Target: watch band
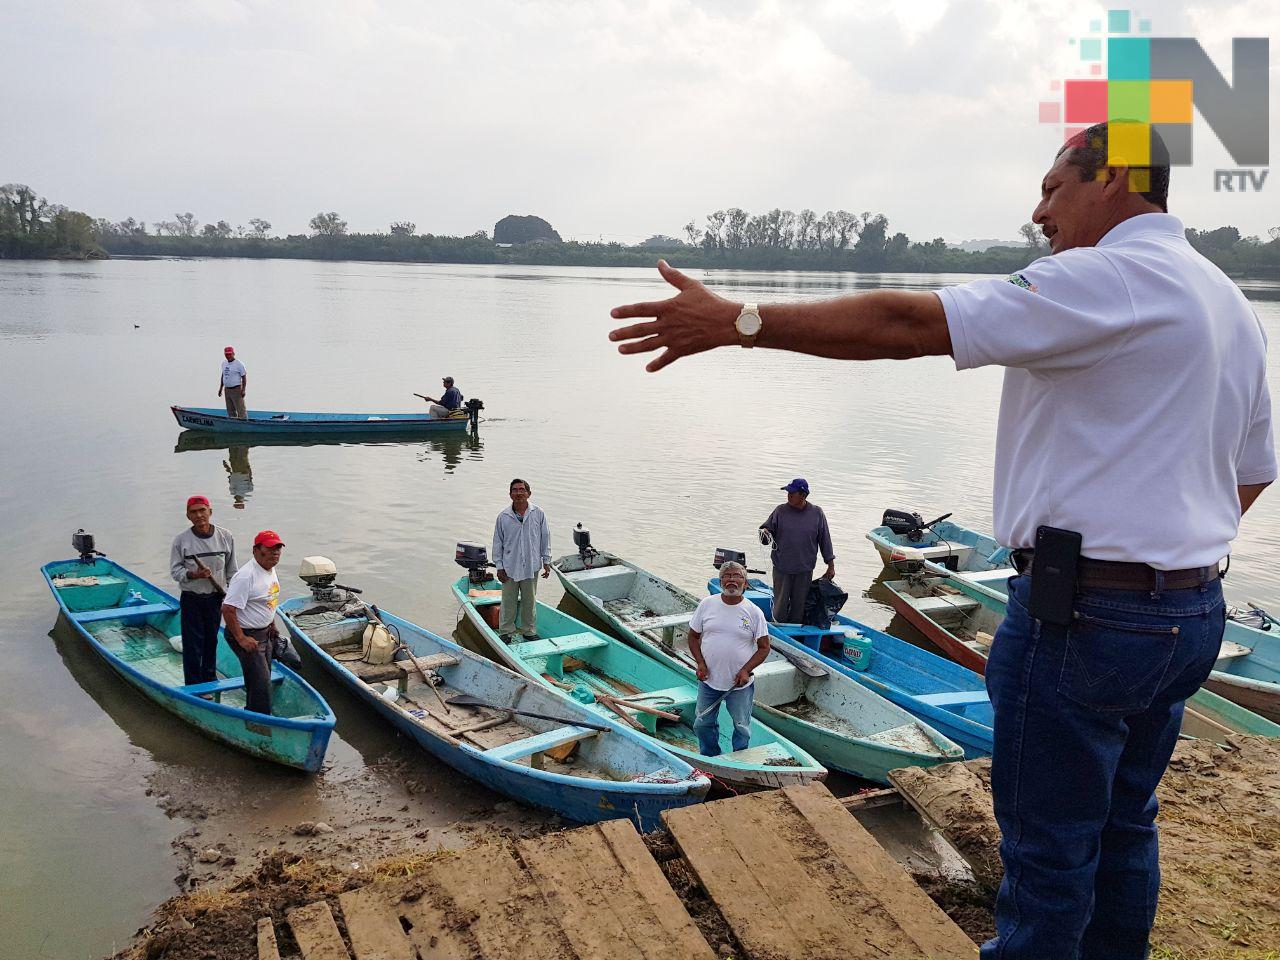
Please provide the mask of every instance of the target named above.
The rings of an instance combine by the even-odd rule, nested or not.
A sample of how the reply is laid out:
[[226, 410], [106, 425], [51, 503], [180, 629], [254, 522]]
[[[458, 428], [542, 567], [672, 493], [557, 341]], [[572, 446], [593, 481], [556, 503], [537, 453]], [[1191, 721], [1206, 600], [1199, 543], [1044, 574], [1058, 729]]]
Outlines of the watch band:
[[[760, 317], [758, 303], [745, 303], [735, 323], [740, 345], [745, 348], [753, 348], [756, 344], [759, 333], [762, 328], [762, 318]], [[750, 334], [744, 333], [739, 324], [744, 316], [754, 316], [758, 324], [755, 332]]]

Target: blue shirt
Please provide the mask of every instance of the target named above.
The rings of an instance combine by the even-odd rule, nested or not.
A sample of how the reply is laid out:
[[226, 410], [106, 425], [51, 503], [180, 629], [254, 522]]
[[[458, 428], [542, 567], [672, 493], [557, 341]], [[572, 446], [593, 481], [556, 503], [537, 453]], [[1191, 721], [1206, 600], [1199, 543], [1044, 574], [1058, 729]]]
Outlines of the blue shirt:
[[440, 400], [441, 405], [450, 410], [455, 410], [459, 408], [463, 400], [463, 396], [459, 390], [455, 387], [450, 387], [445, 391]]

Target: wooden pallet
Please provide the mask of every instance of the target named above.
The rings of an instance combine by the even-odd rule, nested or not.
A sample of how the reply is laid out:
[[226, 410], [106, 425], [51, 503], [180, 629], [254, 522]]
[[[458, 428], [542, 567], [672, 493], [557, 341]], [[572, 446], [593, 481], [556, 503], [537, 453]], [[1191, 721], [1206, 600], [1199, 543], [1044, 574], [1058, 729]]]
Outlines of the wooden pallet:
[[[346, 935], [342, 936], [328, 901], [289, 910], [287, 918], [303, 960], [590, 960], [716, 960], [713, 952], [630, 820], [617, 820], [517, 842], [485, 843], [430, 863], [416, 876], [412, 894], [405, 900], [387, 888], [367, 887], [341, 894], [337, 900]], [[974, 957], [977, 949], [910, 879], [821, 783], [672, 810], [664, 816], [675, 840], [704, 889], [726, 919], [746, 958], [829, 960]], [[279, 960], [273, 924], [264, 917], [258, 927], [259, 960]]]

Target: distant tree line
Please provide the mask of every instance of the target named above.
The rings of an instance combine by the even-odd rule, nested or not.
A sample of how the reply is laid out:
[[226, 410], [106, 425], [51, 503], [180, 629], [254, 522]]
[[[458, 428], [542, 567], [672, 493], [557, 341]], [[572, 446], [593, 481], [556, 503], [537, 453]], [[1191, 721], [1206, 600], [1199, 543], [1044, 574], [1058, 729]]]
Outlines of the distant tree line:
[[[416, 223], [406, 219], [392, 222], [386, 232], [354, 233], [336, 211], [319, 212], [309, 221], [309, 233], [277, 237], [269, 220], [251, 217], [247, 227], [222, 220], [201, 224], [190, 211], [148, 225], [133, 218], [112, 222], [49, 204], [24, 185], [0, 186], [0, 257], [98, 256], [105, 255], [226, 257], [459, 263], [500, 263], [603, 266], [652, 266], [656, 255], [666, 254], [683, 267], [901, 272], [1010, 273], [1049, 251], [1038, 227], [1030, 222], [1019, 228], [1020, 241], [976, 252], [950, 248], [942, 238], [921, 242], [892, 230], [884, 213], [773, 209], [757, 215], [733, 206], [686, 223], [682, 239], [659, 234], [638, 244], [562, 242], [549, 223], [536, 217], [506, 217], [495, 226], [495, 239], [483, 230], [464, 237], [419, 233]], [[1231, 226], [1210, 230], [1186, 230], [1192, 245], [1233, 276], [1280, 277], [1280, 227], [1270, 229], [1267, 239], [1243, 236]], [[527, 236], [532, 240], [502, 245], [497, 239]]]
[[47, 201], [25, 184], [10, 183], [0, 186], [0, 258], [35, 258], [86, 259], [106, 256], [96, 239], [93, 221], [88, 215]]

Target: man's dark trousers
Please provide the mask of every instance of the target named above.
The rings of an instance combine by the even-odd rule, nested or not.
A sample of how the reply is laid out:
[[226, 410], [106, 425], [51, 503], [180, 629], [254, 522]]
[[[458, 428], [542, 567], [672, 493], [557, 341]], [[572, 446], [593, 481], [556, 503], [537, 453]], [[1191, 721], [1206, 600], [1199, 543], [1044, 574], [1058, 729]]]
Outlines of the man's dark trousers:
[[772, 609], [772, 618], [775, 623], [790, 623], [797, 624], [803, 622], [804, 610], [811, 583], [811, 571], [791, 574], [781, 573], [774, 569], [773, 580], [774, 593]]
[[982, 946], [982, 958], [1009, 960], [1124, 960], [1145, 958], [1159, 890], [1155, 789], [1166, 768], [1178, 736], [1185, 701], [1207, 677], [1217, 657], [1225, 623], [1221, 586], [1216, 579], [1196, 588], [1158, 591], [1080, 590], [1076, 599], [1074, 620], [1063, 641], [1047, 633], [1028, 611], [1030, 576], [1011, 578], [1007, 615], [993, 641], [985, 679], [995, 711], [992, 788], [1005, 871], [996, 906], [997, 937]]
[[216, 657], [218, 633], [221, 621], [222, 596], [214, 593], [196, 593], [184, 590], [180, 596], [180, 627], [182, 639], [182, 650], [184, 683], [189, 685], [210, 682], [216, 679]]
[[272, 713], [272, 697], [271, 670], [277, 633], [274, 624], [264, 628], [243, 630], [244, 634], [256, 643], [255, 649], [251, 652], [244, 650], [227, 634], [226, 639], [240, 662], [245, 680], [246, 710], [268, 715]]

